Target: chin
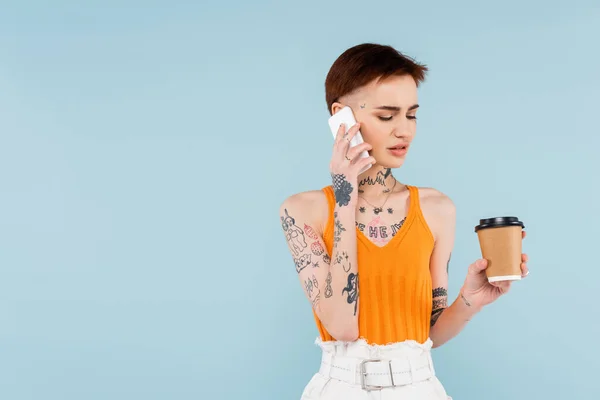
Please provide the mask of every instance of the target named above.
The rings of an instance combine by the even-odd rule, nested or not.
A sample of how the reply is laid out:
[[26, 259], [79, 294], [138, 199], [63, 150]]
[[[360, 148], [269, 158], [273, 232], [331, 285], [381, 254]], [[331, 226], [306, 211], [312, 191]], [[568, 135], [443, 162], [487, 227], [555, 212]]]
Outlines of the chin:
[[404, 163], [405, 161], [405, 157], [400, 158], [394, 157], [386, 157], [386, 159], [381, 162], [377, 162], [377, 165], [384, 168], [397, 168], [401, 167]]

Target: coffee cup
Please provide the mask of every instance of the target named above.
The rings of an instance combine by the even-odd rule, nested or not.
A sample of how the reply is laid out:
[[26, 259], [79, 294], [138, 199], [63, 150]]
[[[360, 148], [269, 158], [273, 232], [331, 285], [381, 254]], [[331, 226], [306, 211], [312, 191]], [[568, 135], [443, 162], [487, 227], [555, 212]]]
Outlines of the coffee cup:
[[525, 225], [516, 217], [495, 217], [493, 218], [480, 219], [479, 225], [474, 228], [478, 236], [481, 252], [483, 257], [488, 263], [486, 273], [489, 282], [521, 280], [522, 246], [522, 231]]

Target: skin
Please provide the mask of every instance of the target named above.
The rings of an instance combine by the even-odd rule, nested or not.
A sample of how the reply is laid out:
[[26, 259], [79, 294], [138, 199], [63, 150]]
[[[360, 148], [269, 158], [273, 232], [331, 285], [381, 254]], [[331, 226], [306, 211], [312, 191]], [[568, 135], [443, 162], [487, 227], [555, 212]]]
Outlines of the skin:
[[[378, 246], [384, 246], [401, 227], [408, 209], [409, 195], [407, 187], [394, 177], [392, 169], [400, 168], [404, 163], [417, 132], [418, 93], [415, 81], [409, 76], [394, 76], [382, 81], [374, 81], [342, 98], [331, 106], [331, 112], [335, 113], [345, 106], [351, 106], [358, 124], [365, 143], [365, 148], [375, 160], [374, 166], [357, 177], [357, 197], [345, 205], [355, 208], [355, 223], [361, 233]], [[512, 282], [489, 283], [485, 275], [486, 261], [479, 258], [470, 265], [459, 294], [449, 306], [448, 299], [448, 279], [450, 271], [450, 260], [455, 238], [456, 210], [452, 200], [447, 196], [434, 188], [419, 188], [420, 203], [424, 217], [434, 237], [435, 245], [429, 261], [433, 287], [433, 298], [430, 336], [435, 347], [442, 345], [457, 335], [476, 314], [510, 290]], [[324, 194], [320, 189], [296, 194], [285, 200], [280, 211], [282, 222], [286, 217], [285, 209], [293, 208], [294, 212], [310, 229], [323, 247], [322, 236], [328, 216], [328, 204]], [[304, 237], [293, 227], [286, 234], [297, 267], [302, 269], [299, 276], [303, 285], [312, 291], [305, 293], [313, 305], [321, 299], [315, 289], [317, 281], [319, 290], [335, 295], [341, 290], [331, 290], [331, 277], [325, 271], [320, 275], [307, 275], [310, 267], [305, 266], [306, 260], [298, 260], [297, 256], [302, 249]], [[348, 302], [355, 308], [357, 281], [351, 276], [342, 291]], [[387, 149], [399, 143], [408, 144], [408, 153], [398, 158]], [[523, 253], [521, 268], [523, 278], [528, 275], [527, 255]], [[340, 255], [335, 254], [332, 261], [333, 266]], [[344, 232], [351, 231], [346, 224]], [[313, 286], [307, 283], [312, 278]]]

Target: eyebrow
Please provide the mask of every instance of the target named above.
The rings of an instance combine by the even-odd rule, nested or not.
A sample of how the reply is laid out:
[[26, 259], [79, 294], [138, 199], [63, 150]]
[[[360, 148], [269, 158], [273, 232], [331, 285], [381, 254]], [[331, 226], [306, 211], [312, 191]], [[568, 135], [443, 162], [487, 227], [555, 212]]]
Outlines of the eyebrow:
[[[376, 107], [376, 109], [381, 110], [395, 111], [398, 112], [402, 109], [401, 108], [396, 106], [389, 106], [386, 105], [382, 106]], [[414, 105], [408, 108], [408, 111], [410, 111], [418, 108], [420, 106], [417, 104]]]

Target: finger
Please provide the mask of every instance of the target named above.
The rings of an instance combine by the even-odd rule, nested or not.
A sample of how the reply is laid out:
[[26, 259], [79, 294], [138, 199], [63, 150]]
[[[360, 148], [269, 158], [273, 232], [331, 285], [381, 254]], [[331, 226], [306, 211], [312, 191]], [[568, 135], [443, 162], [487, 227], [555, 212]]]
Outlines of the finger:
[[505, 293], [509, 291], [511, 287], [512, 281], [501, 281], [499, 287], [503, 293]]
[[529, 275], [529, 270], [526, 264], [527, 263], [522, 263], [521, 266], [521, 272], [522, 278], [523, 278]]
[[490, 282], [491, 285], [497, 288], [501, 291], [503, 292], [508, 290], [508, 288], [510, 288], [511, 281], [498, 281], [494, 282]]
[[343, 139], [341, 143], [341, 146], [345, 154], [348, 150], [350, 146], [350, 143], [359, 130], [360, 128], [360, 123], [357, 122], [357, 123], [350, 128], [343, 136]]
[[371, 156], [372, 157], [358, 158], [359, 159], [355, 160], [354, 165], [360, 170], [362, 170], [364, 166], [365, 167], [370, 164], [374, 165], [377, 163], [376, 162], [375, 158]]
[[528, 262], [529, 259], [527, 254], [523, 253], [522, 256], [522, 262]]
[[471, 273], [478, 274], [485, 270], [487, 267], [487, 260], [485, 259], [481, 259], [476, 261], [469, 266], [469, 270]]
[[372, 147], [368, 142], [367, 144], [366, 142], [359, 145], [349, 148], [347, 153], [346, 153], [348, 157], [352, 160], [353, 160], [364, 151], [368, 151], [372, 149]]
[[346, 127], [344, 123], [341, 123], [336, 134], [335, 140], [335, 144], [337, 145], [341, 143], [345, 134], [346, 130]]
[[524, 229], [522, 232], [522, 238], [523, 240], [526, 236], [526, 232]]

